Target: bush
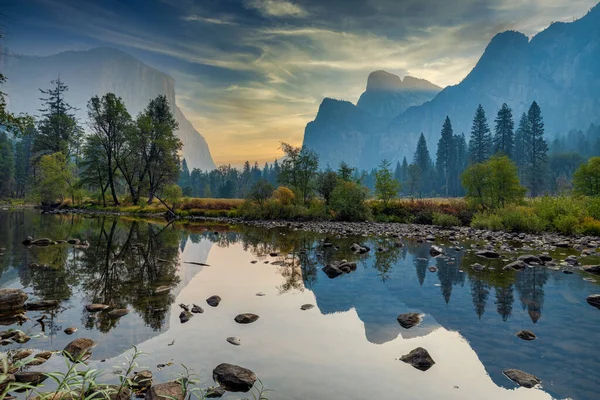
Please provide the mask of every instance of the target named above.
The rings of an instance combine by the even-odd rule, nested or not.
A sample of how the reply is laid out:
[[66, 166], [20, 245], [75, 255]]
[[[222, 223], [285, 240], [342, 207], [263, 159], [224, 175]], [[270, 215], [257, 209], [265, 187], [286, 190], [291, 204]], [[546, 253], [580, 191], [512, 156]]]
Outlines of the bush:
[[581, 224], [580, 227], [581, 232], [586, 235], [599, 236], [600, 236], [600, 220], [590, 217], [586, 217]]
[[501, 210], [500, 213], [504, 228], [508, 231], [515, 232], [537, 233], [545, 230], [548, 224], [536, 214], [532, 208], [521, 206], [513, 206], [511, 207], [507, 207]]
[[280, 205], [287, 206], [292, 205], [295, 199], [295, 195], [293, 191], [286, 187], [280, 186], [274, 191], [272, 196], [274, 200], [276, 200]]
[[556, 229], [559, 232], [566, 235], [572, 235], [578, 232], [580, 228], [580, 219], [572, 215], [562, 215], [555, 218], [553, 222], [553, 225]]
[[354, 182], [344, 181], [340, 181], [332, 193], [331, 197], [330, 206], [336, 219], [346, 221], [364, 221], [371, 218], [371, 214], [366, 202], [368, 194], [368, 189], [361, 185]]
[[503, 223], [501, 217], [493, 213], [477, 213], [472, 218], [470, 226], [476, 229], [484, 229], [496, 231], [504, 229]]
[[273, 194], [274, 187], [270, 183], [263, 179], [261, 179], [254, 184], [247, 195], [247, 199], [255, 202], [261, 205]]
[[449, 227], [462, 226], [461, 222], [459, 218], [453, 215], [443, 213], [435, 212], [433, 214], [433, 221], [432, 219], [433, 224], [442, 227]]

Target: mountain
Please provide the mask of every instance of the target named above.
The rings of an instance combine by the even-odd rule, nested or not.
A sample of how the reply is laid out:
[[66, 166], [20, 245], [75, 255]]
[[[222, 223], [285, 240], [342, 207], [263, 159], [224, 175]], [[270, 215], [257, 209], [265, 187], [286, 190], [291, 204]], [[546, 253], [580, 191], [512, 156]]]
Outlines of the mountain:
[[83, 124], [87, 121], [86, 108], [87, 101], [94, 95], [102, 95], [111, 91], [122, 98], [133, 118], [145, 108], [150, 100], [160, 94], [167, 95], [173, 114], [179, 124], [177, 135], [183, 143], [183, 156], [191, 169], [211, 170], [215, 168], [207, 143], [186, 118], [177, 105], [175, 91], [175, 80], [170, 76], [147, 65], [128, 54], [112, 48], [97, 48], [86, 51], [69, 51], [50, 56], [41, 57], [14, 55], [3, 56], [0, 67], [8, 79], [2, 90], [9, 95], [9, 109], [14, 112], [26, 112], [36, 116], [40, 107], [39, 88], [46, 89], [50, 87], [50, 82], [59, 76], [69, 88], [66, 98], [71, 105], [78, 108], [76, 115]]
[[348, 101], [326, 98], [322, 102], [315, 120], [309, 123], [305, 128], [304, 145], [316, 151], [320, 158], [320, 164], [324, 167], [328, 165], [332, 168], [336, 168], [341, 161], [360, 168], [370, 168], [373, 160], [379, 160], [379, 147], [373, 141], [381, 131], [385, 129], [392, 120], [411, 106], [418, 105], [430, 100], [439, 92], [440, 88], [425, 80], [406, 76], [403, 81], [397, 76], [384, 71], [376, 71], [369, 74], [366, 90], [361, 96], [356, 106]]
[[[404, 156], [411, 160], [420, 132], [424, 133], [431, 153], [435, 154], [443, 122], [446, 116], [450, 117], [455, 133], [464, 133], [468, 136], [475, 111], [480, 103], [484, 107], [490, 128], [501, 105], [506, 102], [513, 110], [515, 125], [534, 100], [540, 105], [545, 124], [547, 140], [573, 129], [587, 129], [591, 123], [600, 123], [600, 76], [597, 72], [600, 68], [600, 3], [580, 19], [569, 23], [555, 22], [531, 39], [519, 32], [509, 31], [497, 34], [490, 42], [474, 68], [459, 84], [447, 87], [429, 101], [410, 107], [393, 119], [385, 129], [366, 129], [364, 134], [367, 139], [353, 135], [349, 138], [358, 145], [352, 153], [343, 154], [344, 159], [355, 159], [366, 151], [358, 146], [362, 143], [368, 143], [369, 153], [378, 155], [355, 166], [366, 169], [375, 167], [384, 157], [393, 162], [401, 161]], [[387, 76], [376, 80], [375, 88], [380, 89], [380, 82], [396, 88], [399, 80]], [[371, 114], [386, 115], [373, 110], [386, 110], [385, 106], [367, 108]], [[310, 144], [322, 155], [318, 140], [311, 138]], [[341, 144], [348, 140], [342, 135], [335, 139]]]

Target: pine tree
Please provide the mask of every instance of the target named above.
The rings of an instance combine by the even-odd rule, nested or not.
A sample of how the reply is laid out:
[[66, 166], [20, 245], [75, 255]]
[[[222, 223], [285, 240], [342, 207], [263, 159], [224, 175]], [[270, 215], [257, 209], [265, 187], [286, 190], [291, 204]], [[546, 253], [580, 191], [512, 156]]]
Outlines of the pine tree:
[[444, 183], [446, 198], [450, 192], [451, 180], [456, 168], [456, 148], [454, 140], [452, 125], [448, 115], [444, 122], [441, 133], [441, 137], [438, 143], [436, 162], [437, 170]]
[[511, 109], [505, 102], [499, 111], [495, 120], [495, 134], [493, 140], [495, 153], [500, 153], [509, 157], [512, 158], [514, 146], [514, 123]]
[[525, 179], [531, 195], [533, 197], [537, 196], [544, 188], [546, 171], [548, 146], [544, 138], [544, 125], [540, 108], [534, 100], [529, 110], [527, 116], [529, 123], [529, 129], [524, 137], [525, 159]]
[[453, 140], [455, 144], [455, 155], [456, 159], [455, 164], [455, 172], [452, 178], [453, 185], [454, 189], [453, 194], [459, 196], [465, 193], [460, 181], [460, 177], [466, 168], [468, 164], [468, 148], [466, 140], [464, 133], [457, 135], [459, 134], [454, 135]]
[[476, 111], [472, 126], [471, 135], [469, 143], [469, 163], [482, 163], [490, 157], [492, 148], [492, 139], [486, 116], [483, 108], [480, 104]]
[[530, 135], [530, 126], [528, 117], [526, 113], [523, 113], [520, 119], [518, 128], [515, 134], [514, 143], [513, 158], [519, 170], [519, 177], [522, 182], [525, 164], [525, 138]]
[[401, 169], [401, 177], [400, 181], [402, 186], [400, 187], [404, 187], [404, 183], [408, 180], [408, 169], [409, 165], [405, 156], [403, 159]]
[[422, 173], [424, 173], [429, 170], [429, 169], [432, 164], [432, 162], [425, 138], [422, 132], [418, 140], [417, 147], [413, 159], [413, 163], [417, 165], [420, 169]]

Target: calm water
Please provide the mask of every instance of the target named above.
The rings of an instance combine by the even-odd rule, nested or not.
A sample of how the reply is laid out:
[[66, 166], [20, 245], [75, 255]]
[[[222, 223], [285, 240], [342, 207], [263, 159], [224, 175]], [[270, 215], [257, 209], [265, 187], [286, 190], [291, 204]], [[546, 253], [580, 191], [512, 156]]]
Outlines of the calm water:
[[[89, 365], [106, 369], [102, 380], [115, 380], [110, 368], [123, 362], [123, 356], [133, 344], [149, 355], [139, 361], [163, 381], [179, 376], [183, 363], [211, 386], [212, 368], [224, 361], [253, 369], [269, 390], [268, 399], [566, 399], [597, 399], [599, 386], [594, 376], [600, 365], [600, 346], [596, 343], [600, 329], [600, 311], [586, 304], [585, 298], [600, 289], [584, 272], [571, 275], [538, 266], [521, 272], [502, 272], [503, 261], [484, 262], [464, 246], [466, 251], [449, 251], [446, 258], [431, 259], [428, 244], [406, 241], [401, 249], [382, 238], [327, 238], [341, 249], [321, 247], [324, 237], [307, 233], [239, 227], [193, 225], [177, 226], [107, 217], [45, 216], [29, 211], [0, 211], [0, 248], [7, 248], [0, 257], [0, 287], [23, 288], [32, 299], [60, 299], [60, 308], [47, 314], [44, 325], [34, 321], [45, 312], [27, 312], [31, 319], [20, 328], [35, 336], [28, 344], [5, 346], [50, 350], [61, 349], [75, 337], [89, 337], [99, 342]], [[42, 248], [27, 248], [20, 243], [26, 236], [87, 239], [92, 245], [87, 249], [77, 249], [66, 244]], [[418, 346], [426, 348], [437, 363], [424, 373], [397, 359]], [[544, 382], [541, 389], [519, 388], [501, 374], [505, 368], [518, 368], [537, 376]], [[116, 321], [88, 314], [83, 305], [98, 302], [128, 308], [133, 312]], [[344, 259], [358, 261], [357, 271], [331, 280], [320, 269], [329, 262]], [[406, 331], [395, 321], [398, 314], [411, 311], [426, 314], [421, 325]], [[185, 324], [179, 323], [180, 303], [201, 305], [205, 310]], [[380, 246], [390, 249], [357, 257], [348, 250], [356, 240], [375, 249]], [[232, 318], [243, 311], [257, 313], [261, 319], [250, 325], [237, 325]], [[536, 332], [539, 339], [528, 343], [513, 336], [521, 328]], [[37, 370], [62, 369], [64, 362], [58, 355]], [[469, 266], [477, 261], [497, 269], [477, 274]], [[217, 308], [210, 308], [204, 300], [215, 293], [224, 299]], [[237, 347], [225, 342], [228, 336], [239, 336], [243, 344]], [[154, 294], [154, 289], [162, 285], [173, 286], [169, 293]], [[30, 263], [49, 264], [49, 269], [30, 268]], [[308, 312], [299, 309], [306, 302], [317, 306]], [[79, 328], [71, 337], [62, 332], [67, 327]], [[571, 253], [563, 251], [553, 254], [559, 260]], [[194, 266], [186, 261], [208, 263], [209, 267]], [[244, 396], [229, 394], [223, 397], [230, 400]], [[172, 364], [159, 371], [157, 364]]]

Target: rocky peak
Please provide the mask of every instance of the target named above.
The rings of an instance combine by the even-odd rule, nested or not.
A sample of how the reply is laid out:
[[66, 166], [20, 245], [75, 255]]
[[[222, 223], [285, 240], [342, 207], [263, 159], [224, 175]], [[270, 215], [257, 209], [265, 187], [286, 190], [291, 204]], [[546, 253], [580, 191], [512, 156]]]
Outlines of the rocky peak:
[[403, 80], [398, 76], [382, 70], [371, 72], [368, 78], [366, 90], [368, 92], [382, 92], [405, 91], [440, 91], [441, 88], [424, 79], [417, 78], [410, 76], [405, 76]]

